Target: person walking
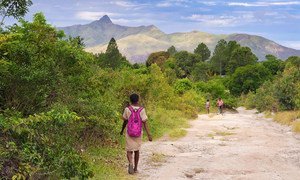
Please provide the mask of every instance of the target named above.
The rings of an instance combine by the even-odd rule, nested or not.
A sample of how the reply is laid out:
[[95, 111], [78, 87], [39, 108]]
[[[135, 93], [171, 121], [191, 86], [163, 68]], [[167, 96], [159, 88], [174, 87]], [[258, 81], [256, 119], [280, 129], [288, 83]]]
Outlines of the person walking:
[[217, 101], [217, 105], [219, 112], [219, 113], [223, 115], [223, 107], [224, 103], [222, 99], [219, 97]]
[[[139, 105], [139, 97], [137, 94], [133, 94], [130, 96], [130, 100], [131, 104], [127, 107], [125, 109], [123, 115], [123, 119], [124, 121], [128, 121], [127, 125], [126, 140], [126, 147], [127, 157], [129, 164], [128, 169], [128, 173], [131, 174], [138, 172], [139, 152], [142, 142], [142, 137], [143, 131], [142, 132], [143, 126], [147, 134], [149, 142], [150, 141], [152, 141], [152, 137], [149, 130], [147, 123], [148, 118], [146, 114], [145, 108]], [[134, 154], [134, 158], [133, 157], [133, 152]], [[133, 158], [134, 162], [133, 164]], [[126, 127], [126, 122], [125, 125]]]
[[206, 103], [205, 107], [206, 105], [207, 114], [209, 114], [210, 110], [210, 102], [208, 98]]

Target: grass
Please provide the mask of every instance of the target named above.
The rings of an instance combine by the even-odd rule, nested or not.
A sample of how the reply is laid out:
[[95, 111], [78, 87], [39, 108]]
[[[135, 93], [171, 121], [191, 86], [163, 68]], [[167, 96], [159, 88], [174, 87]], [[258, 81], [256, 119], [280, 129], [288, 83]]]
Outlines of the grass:
[[282, 112], [277, 112], [274, 117], [274, 121], [284, 125], [287, 125], [292, 126], [292, 130], [295, 132], [300, 133], [300, 121], [296, 120], [299, 119], [300, 119], [300, 111], [284, 111]]
[[264, 117], [267, 118], [273, 118], [272, 112], [268, 111], [267, 111], [265, 112], [264, 113]]
[[286, 125], [292, 125], [292, 122], [299, 118], [300, 118], [300, 111], [285, 111], [281, 112], [277, 112], [274, 117], [274, 121], [275, 121], [281, 124]]
[[235, 133], [228, 132], [224, 131], [216, 131], [216, 135], [221, 136], [227, 136], [235, 134]]
[[150, 160], [150, 163], [158, 164], [166, 162], [166, 156], [164, 154], [158, 153], [153, 153], [153, 154]]
[[181, 137], [187, 134], [183, 131], [185, 130], [179, 130], [182, 128], [188, 128], [189, 126], [188, 120], [183, 113], [177, 110], [168, 110], [161, 108], [157, 108], [155, 111], [149, 112], [149, 117], [151, 117], [149, 120], [150, 131], [155, 139], [159, 138], [166, 134], [168, 134], [171, 136], [177, 137]]
[[187, 132], [185, 129], [178, 128], [173, 130], [169, 133], [169, 137], [173, 140], [179, 139], [180, 138], [186, 136]]
[[209, 137], [213, 139], [214, 138], [214, 134], [211, 133], [206, 136]]
[[121, 147], [91, 147], [85, 151], [83, 155], [85, 160], [88, 162], [91, 168], [94, 173], [94, 177], [92, 179], [98, 180], [111, 179], [132, 179], [133, 177], [129, 175], [126, 171], [127, 169], [123, 166], [126, 165], [126, 159], [125, 150]]
[[294, 132], [300, 133], [300, 121], [296, 121], [292, 123], [292, 128]]

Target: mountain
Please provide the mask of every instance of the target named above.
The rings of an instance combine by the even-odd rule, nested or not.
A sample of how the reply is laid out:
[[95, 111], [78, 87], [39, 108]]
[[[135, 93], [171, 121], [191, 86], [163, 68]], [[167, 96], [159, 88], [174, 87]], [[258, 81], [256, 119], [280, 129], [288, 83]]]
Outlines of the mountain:
[[215, 46], [220, 39], [225, 39], [226, 41], [235, 40], [243, 46], [249, 46], [260, 60], [264, 60], [266, 54], [272, 54], [282, 59], [285, 59], [293, 55], [300, 56], [300, 50], [285, 47], [272, 41], [260, 36], [245, 34], [231, 34], [227, 35], [223, 34], [219, 35], [196, 31], [184, 33], [178, 33], [166, 34], [156, 27], [152, 25], [150, 26], [145, 26], [133, 27], [121, 26], [113, 23], [107, 15], [105, 15], [100, 19], [89, 24], [83, 25], [77, 25], [59, 28], [59, 29], [64, 30], [67, 35], [83, 37], [86, 45], [86, 51], [96, 53], [104, 52], [110, 39], [114, 37], [117, 41], [120, 52], [128, 58], [133, 63], [143, 63], [152, 52], [165, 50], [169, 47], [173, 45], [179, 50], [186, 50], [192, 52], [200, 42], [204, 42], [213, 53]]
[[[158, 30], [154, 25], [148, 26], [130, 27], [117, 25], [112, 23], [111, 19], [106, 15], [100, 19], [89, 24], [83, 25], [75, 25], [67, 27], [60, 27], [57, 29], [62, 30], [67, 34], [73, 37], [80, 36], [84, 38], [84, 42], [87, 47], [96, 46], [94, 45], [104, 44], [108, 43], [111, 38], [113, 37], [117, 40], [131, 35], [150, 32], [154, 29]], [[161, 32], [159, 33], [163, 34], [165, 33]]]

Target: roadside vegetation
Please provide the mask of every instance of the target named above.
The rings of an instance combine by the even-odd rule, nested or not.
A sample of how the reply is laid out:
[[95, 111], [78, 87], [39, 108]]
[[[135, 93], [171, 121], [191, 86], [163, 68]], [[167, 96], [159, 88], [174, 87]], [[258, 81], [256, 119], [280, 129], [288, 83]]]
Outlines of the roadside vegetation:
[[[146, 108], [149, 119], [150, 128], [154, 138], [159, 138], [166, 134], [173, 138], [183, 137], [187, 132], [180, 128], [188, 127], [188, 119], [195, 119], [199, 113], [205, 113], [205, 102], [209, 98], [214, 112], [215, 100], [222, 96], [227, 108], [236, 108], [239, 100], [249, 108], [256, 108], [260, 111], [273, 110], [297, 110], [300, 106], [300, 73], [299, 69], [300, 61], [299, 57], [291, 57], [284, 62], [271, 55], [266, 56], [266, 61], [259, 63], [249, 47], [243, 47], [234, 41], [227, 42], [223, 40], [219, 41], [213, 53], [202, 42], [193, 52], [179, 51], [173, 46], [165, 51], [152, 53], [145, 64], [132, 64], [119, 52], [116, 40], [112, 38], [105, 53], [95, 55], [84, 51], [84, 41], [79, 37], [69, 37], [49, 24], [42, 13], [34, 14], [32, 23], [21, 19], [19, 23], [5, 28], [1, 25], [0, 44], [0, 176], [4, 179], [46, 179], [67, 179], [74, 178], [83, 179], [92, 178], [97, 179], [126, 178], [125, 167], [124, 138], [119, 133], [122, 125], [121, 114], [131, 93], [138, 93], [141, 97], [141, 104]], [[299, 123], [294, 118], [287, 120], [279, 120], [293, 125], [295, 131], [299, 131]], [[26, 7], [31, 5], [31, 1], [25, 1], [29, 4], [23, 4], [25, 12], [15, 16], [20, 18], [27, 11]], [[0, 3], [1, 10], [5, 7]], [[299, 118], [299, 111], [295, 118]], [[224, 136], [230, 134], [220, 134]], [[160, 155], [156, 158], [161, 159]]]

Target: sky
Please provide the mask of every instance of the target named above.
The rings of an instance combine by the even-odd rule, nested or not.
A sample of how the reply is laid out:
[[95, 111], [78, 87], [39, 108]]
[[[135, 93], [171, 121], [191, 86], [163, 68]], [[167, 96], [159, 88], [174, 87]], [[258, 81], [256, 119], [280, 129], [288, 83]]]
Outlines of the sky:
[[[247, 1], [235, 0], [224, 1], [218, 0], [121, 0], [113, 0], [109, 1], [105, 0], [32, 0], [33, 4], [30, 8], [29, 12], [26, 16], [26, 20], [31, 20], [34, 13], [40, 12], [44, 13], [49, 23], [59, 27], [77, 24], [86, 24], [99, 19], [104, 15], [108, 15], [115, 24], [130, 26], [151, 25], [155, 25], [166, 33], [200, 31], [217, 34], [244, 33], [263, 36], [276, 42], [291, 48], [300, 49], [300, 0], [251, 0]], [[7, 19], [8, 23], [12, 23], [12, 19]]]

